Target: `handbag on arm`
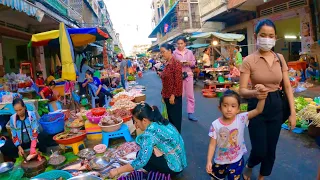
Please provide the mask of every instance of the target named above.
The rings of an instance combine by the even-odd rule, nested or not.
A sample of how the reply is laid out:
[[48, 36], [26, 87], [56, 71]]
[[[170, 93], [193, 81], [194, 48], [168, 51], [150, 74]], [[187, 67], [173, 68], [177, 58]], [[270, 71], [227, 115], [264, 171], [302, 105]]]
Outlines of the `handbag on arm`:
[[[283, 106], [283, 120], [282, 118], [283, 124], [287, 119], [288, 121], [289, 116], [291, 115], [290, 106], [285, 89], [283, 78], [282, 77], [281, 85], [280, 83], [281, 88], [279, 89], [282, 100]], [[282, 60], [277, 53], [275, 53], [278, 59], [279, 59], [281, 70], [281, 74], [283, 73], [282, 70], [283, 66], [282, 64]]]

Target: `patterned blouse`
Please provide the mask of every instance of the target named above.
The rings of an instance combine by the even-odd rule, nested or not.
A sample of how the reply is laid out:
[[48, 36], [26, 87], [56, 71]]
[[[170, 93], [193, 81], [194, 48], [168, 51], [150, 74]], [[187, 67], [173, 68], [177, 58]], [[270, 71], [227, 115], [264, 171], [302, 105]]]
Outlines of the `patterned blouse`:
[[174, 95], [176, 97], [182, 96], [182, 88], [183, 84], [182, 73], [182, 64], [178, 61], [173, 58], [167, 63], [161, 75], [162, 83], [162, 90], [161, 95], [162, 93], [163, 98], [170, 98], [171, 95]]
[[143, 134], [139, 135], [136, 139], [136, 143], [140, 146], [140, 150], [138, 154], [136, 159], [130, 165], [136, 170], [143, 168], [148, 162], [152, 155], [153, 151], [155, 147], [163, 153], [166, 160], [170, 169], [175, 172], [181, 172], [187, 165], [186, 154], [183, 140], [180, 134], [172, 124], [164, 125], [153, 122], [148, 126]]

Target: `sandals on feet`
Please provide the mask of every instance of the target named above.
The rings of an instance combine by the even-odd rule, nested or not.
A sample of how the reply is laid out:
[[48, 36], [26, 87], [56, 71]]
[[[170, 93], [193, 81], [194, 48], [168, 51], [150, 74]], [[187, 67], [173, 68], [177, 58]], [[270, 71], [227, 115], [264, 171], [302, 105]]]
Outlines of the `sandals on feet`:
[[250, 180], [250, 179], [252, 175], [252, 168], [250, 168], [246, 165], [243, 172], [243, 179], [246, 180]]

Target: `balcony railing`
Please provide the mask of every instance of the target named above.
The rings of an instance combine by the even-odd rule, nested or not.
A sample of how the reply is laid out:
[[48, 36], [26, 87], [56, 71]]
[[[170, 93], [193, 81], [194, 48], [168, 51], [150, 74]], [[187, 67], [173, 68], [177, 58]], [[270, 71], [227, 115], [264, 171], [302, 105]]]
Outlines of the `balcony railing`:
[[205, 16], [210, 13], [218, 9], [222, 6], [227, 4], [227, 1], [225, 0], [202, 0], [198, 2], [200, 3], [199, 4], [201, 17]]
[[68, 14], [68, 9], [67, 5], [63, 2], [59, 0], [46, 0], [46, 4], [47, 3], [54, 8], [64, 15], [67, 16]]

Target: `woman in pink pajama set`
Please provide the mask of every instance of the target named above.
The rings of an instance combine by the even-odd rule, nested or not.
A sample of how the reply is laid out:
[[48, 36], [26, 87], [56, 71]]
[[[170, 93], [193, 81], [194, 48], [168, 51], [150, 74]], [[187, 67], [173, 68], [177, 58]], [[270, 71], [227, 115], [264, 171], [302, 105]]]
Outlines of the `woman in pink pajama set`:
[[183, 95], [187, 97], [187, 105], [188, 119], [192, 121], [198, 121], [198, 119], [194, 116], [195, 108], [195, 103], [193, 81], [193, 73], [191, 68], [195, 66], [196, 62], [196, 60], [192, 52], [186, 48], [186, 44], [187, 40], [184, 38], [179, 38], [177, 41], [178, 48], [174, 51], [173, 55], [175, 59], [180, 61], [183, 65], [182, 70], [183, 72], [187, 72], [188, 76], [187, 78], [183, 80]]

